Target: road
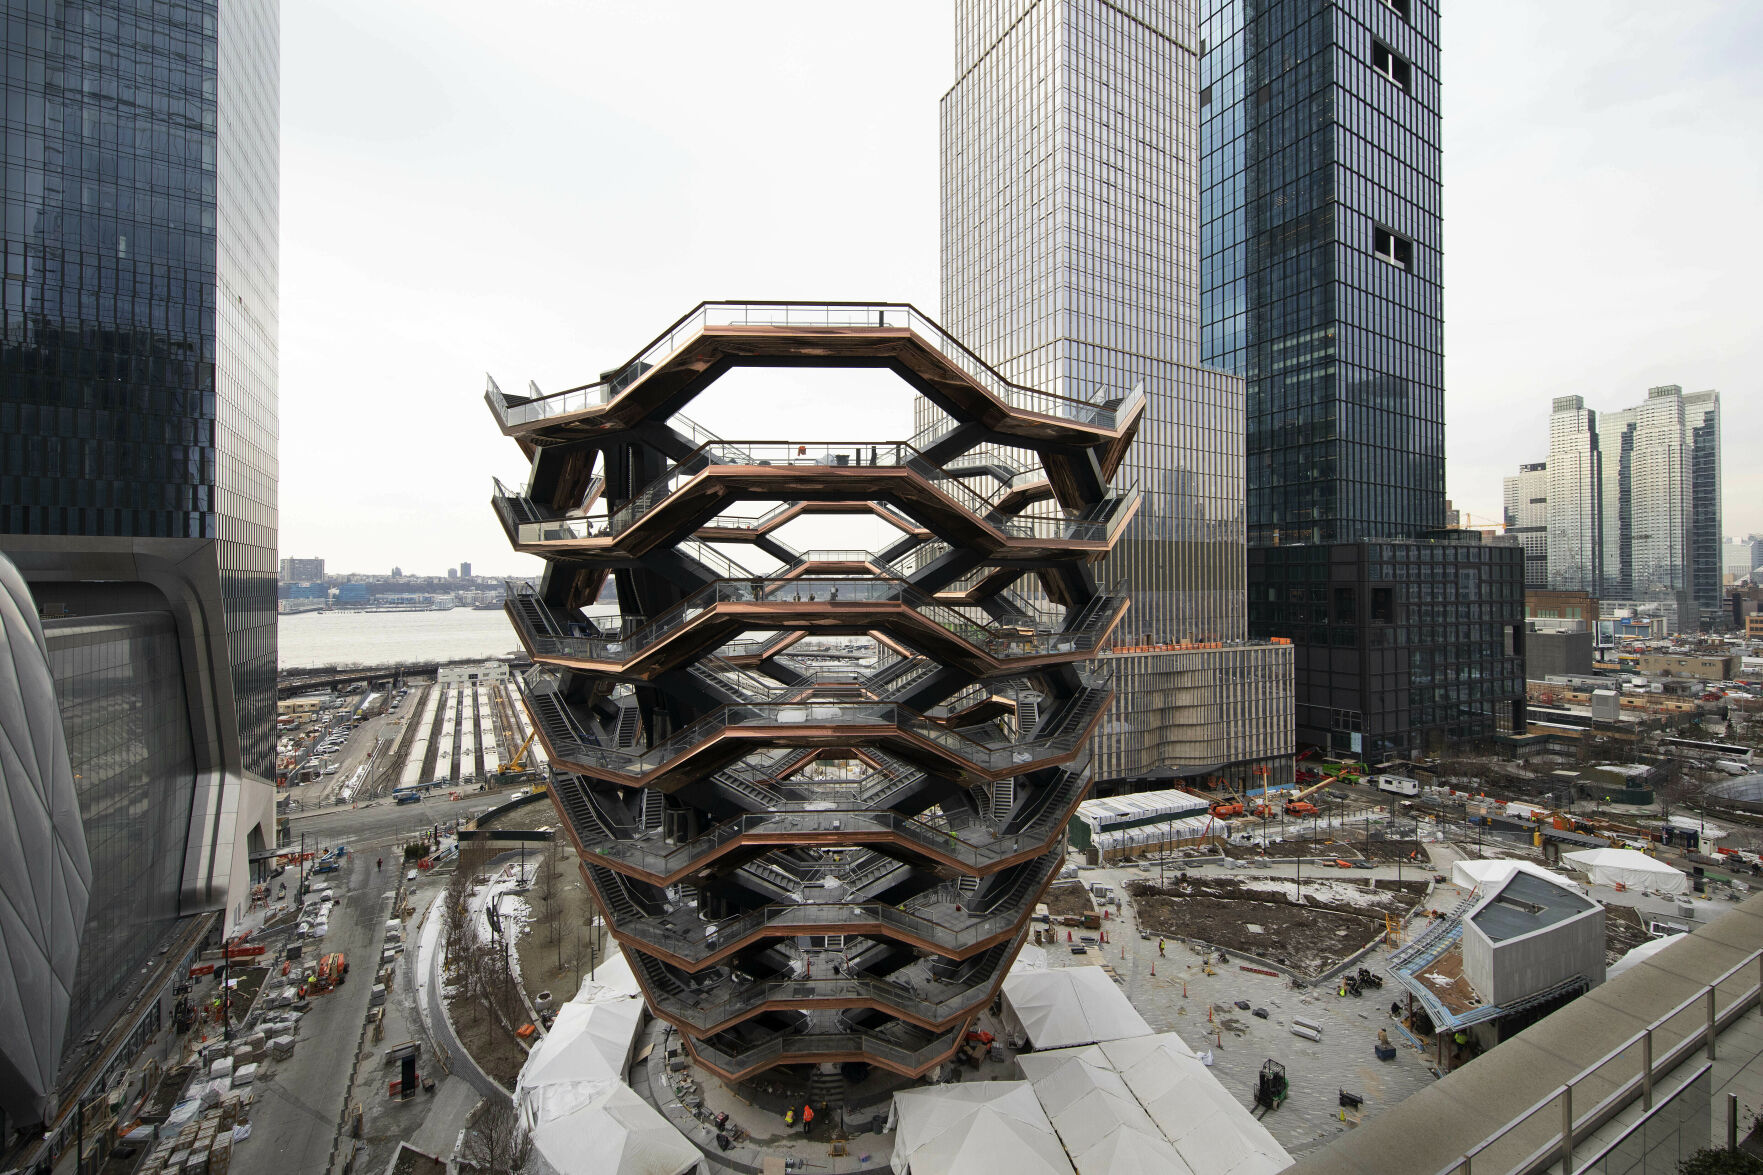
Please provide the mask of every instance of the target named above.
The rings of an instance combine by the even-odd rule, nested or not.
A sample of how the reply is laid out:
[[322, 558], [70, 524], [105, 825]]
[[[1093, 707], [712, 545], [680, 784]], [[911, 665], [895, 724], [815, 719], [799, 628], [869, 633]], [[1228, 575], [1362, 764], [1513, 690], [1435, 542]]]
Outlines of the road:
[[444, 794], [433, 794], [416, 804], [398, 805], [389, 800], [378, 801], [359, 807], [325, 807], [292, 814], [289, 821], [290, 841], [297, 845], [303, 833], [309, 846], [346, 843], [352, 846], [395, 845], [421, 831], [455, 820], [468, 819], [512, 798], [517, 793], [512, 788], [494, 793], [469, 792], [457, 801], [447, 799]]
[[274, 1170], [283, 1175], [325, 1175], [344, 1112], [348, 1077], [355, 1063], [396, 879], [394, 867], [376, 871], [374, 855], [358, 851], [351, 853], [346, 871], [323, 878], [333, 887], [346, 874], [348, 888], [331, 915], [329, 932], [321, 944], [309, 944], [307, 950], [344, 951], [352, 966], [349, 980], [333, 991], [313, 997], [310, 1010], [300, 1023], [294, 1055], [273, 1065], [256, 1085], [256, 1101], [252, 1111], [252, 1134], [241, 1157], [247, 1170]]

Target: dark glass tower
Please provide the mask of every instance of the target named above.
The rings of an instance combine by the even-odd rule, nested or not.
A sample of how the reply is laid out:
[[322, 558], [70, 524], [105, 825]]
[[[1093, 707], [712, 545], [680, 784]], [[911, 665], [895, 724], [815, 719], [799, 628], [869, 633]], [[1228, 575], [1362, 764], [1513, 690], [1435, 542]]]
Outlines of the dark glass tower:
[[5, 1], [11, 72], [0, 161], [6, 171], [4, 393], [0, 400], [0, 534], [214, 541], [244, 766], [264, 778], [274, 778], [279, 8], [275, 0], [173, 0], [152, 5]]
[[[1201, 30], [1202, 360], [1245, 377], [1250, 636], [1290, 637], [1295, 643], [1298, 738], [1351, 754], [1391, 754], [1417, 748], [1424, 730], [1474, 736], [1513, 722], [1522, 696], [1521, 634], [1502, 630], [1522, 623], [1522, 594], [1490, 611], [1482, 603], [1504, 599], [1510, 560], [1522, 585], [1522, 550], [1473, 547], [1476, 535], [1441, 532], [1445, 517], [1441, 282], [1439, 12], [1429, 0], [1203, 0]], [[1450, 580], [1454, 608], [1435, 609], [1439, 588], [1366, 579], [1435, 564], [1439, 582]], [[1435, 553], [1415, 561], [1368, 543], [1426, 542]]]
[[1308, 0], [1206, 0], [1201, 71], [1203, 266], [1203, 360], [1247, 378], [1248, 539], [1252, 545], [1329, 542], [1418, 534], [1444, 525], [1438, 12], [1423, 0], [1352, 0], [1320, 5]]
[[[41, 614], [94, 879], [70, 1018], [82, 1038], [138, 991], [165, 946], [191, 931], [190, 914], [243, 911], [250, 850], [273, 840], [275, 674], [279, 15], [278, 0], [0, 0], [7, 64], [0, 165], [4, 180], [0, 317], [0, 547], [18, 567]], [[0, 1089], [0, 1111], [25, 1121], [20, 1092]], [[68, 1050], [69, 1080], [85, 1060], [83, 1046]], [[55, 1089], [30, 1092], [53, 1112]]]

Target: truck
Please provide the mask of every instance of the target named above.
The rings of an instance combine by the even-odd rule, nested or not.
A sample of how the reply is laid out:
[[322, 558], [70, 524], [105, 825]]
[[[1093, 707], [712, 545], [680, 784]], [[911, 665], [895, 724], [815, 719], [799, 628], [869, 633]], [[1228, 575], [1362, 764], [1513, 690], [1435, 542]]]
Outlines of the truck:
[[395, 803], [400, 805], [420, 802], [422, 798], [420, 791], [412, 788], [398, 791], [395, 797]]

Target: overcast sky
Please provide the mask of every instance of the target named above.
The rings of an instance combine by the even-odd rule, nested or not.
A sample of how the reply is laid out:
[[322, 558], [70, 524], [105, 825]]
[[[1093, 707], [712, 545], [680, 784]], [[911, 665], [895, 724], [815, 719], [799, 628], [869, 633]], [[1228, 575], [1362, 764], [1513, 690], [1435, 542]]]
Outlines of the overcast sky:
[[[281, 554], [327, 557], [329, 570], [437, 573], [466, 559], [480, 572], [531, 571], [538, 561], [513, 556], [488, 504], [491, 475], [518, 482], [526, 467], [481, 400], [486, 370], [508, 391], [573, 387], [620, 363], [701, 298], [905, 300], [937, 313], [938, 99], [953, 79], [949, 1], [745, 3], [405, 0], [301, 0], [282, 9]], [[1499, 518], [1502, 475], [1546, 455], [1548, 399], [1577, 392], [1595, 409], [1626, 407], [1659, 383], [1723, 393], [1725, 532], [1763, 532], [1757, 275], [1763, 268], [1759, 228], [1763, 6], [1679, 0], [1669, 10], [1629, 0], [1453, 0], [1444, 19], [1446, 322], [1449, 494], [1479, 520]], [[893, 378], [746, 372], [728, 378], [690, 414], [721, 434], [746, 438], [906, 436], [909, 398]]]

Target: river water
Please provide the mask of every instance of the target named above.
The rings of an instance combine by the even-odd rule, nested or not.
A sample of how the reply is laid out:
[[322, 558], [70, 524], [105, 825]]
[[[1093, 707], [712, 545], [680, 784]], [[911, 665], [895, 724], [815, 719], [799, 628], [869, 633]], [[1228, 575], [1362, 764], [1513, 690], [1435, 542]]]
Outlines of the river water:
[[374, 666], [498, 657], [518, 651], [521, 644], [504, 612], [455, 609], [448, 611], [410, 612], [312, 612], [278, 617], [278, 664], [281, 669], [339, 666]]

